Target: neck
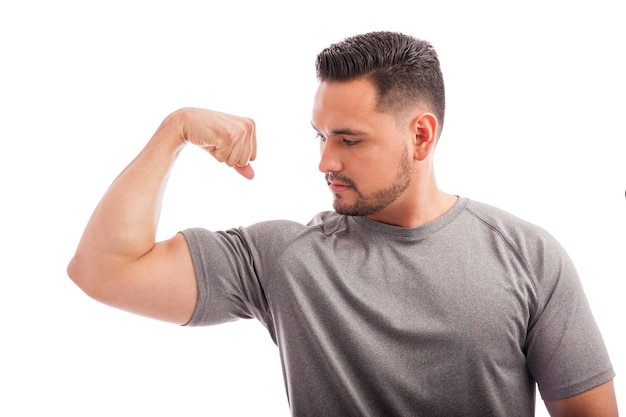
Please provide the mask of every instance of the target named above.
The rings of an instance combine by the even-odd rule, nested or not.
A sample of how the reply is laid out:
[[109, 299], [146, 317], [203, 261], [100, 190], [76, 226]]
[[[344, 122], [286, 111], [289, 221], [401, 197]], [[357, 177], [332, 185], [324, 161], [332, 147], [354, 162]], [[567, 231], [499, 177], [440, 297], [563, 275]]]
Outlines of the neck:
[[416, 185], [411, 187], [401, 196], [389, 206], [382, 210], [366, 217], [372, 220], [396, 226], [410, 228], [421, 226], [438, 218], [448, 211], [456, 202], [459, 197], [445, 193], [438, 188], [435, 179], [432, 177]]

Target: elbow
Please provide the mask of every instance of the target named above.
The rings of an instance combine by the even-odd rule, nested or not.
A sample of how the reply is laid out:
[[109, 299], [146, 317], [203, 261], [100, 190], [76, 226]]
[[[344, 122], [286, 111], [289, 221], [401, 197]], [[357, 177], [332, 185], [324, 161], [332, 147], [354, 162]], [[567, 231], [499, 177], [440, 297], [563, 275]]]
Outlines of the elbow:
[[80, 272], [79, 263], [76, 258], [76, 256], [74, 256], [70, 261], [66, 269], [66, 272], [69, 278], [76, 284], [80, 287], [80, 283], [79, 285], [80, 280], [79, 278], [81, 274]]
[[75, 254], [73, 258], [70, 261], [66, 269], [66, 272], [69, 278], [84, 292], [90, 297], [99, 300], [97, 280], [95, 278], [95, 272], [88, 267], [89, 263], [81, 258], [80, 254]]

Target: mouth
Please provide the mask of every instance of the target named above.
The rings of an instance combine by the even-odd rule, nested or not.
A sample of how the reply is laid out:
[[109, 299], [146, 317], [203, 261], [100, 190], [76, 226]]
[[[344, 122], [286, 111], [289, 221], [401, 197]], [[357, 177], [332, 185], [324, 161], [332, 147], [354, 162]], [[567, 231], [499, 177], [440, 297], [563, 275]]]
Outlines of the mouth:
[[332, 192], [336, 194], [343, 192], [351, 188], [354, 188], [350, 180], [346, 179], [342, 180], [327, 175], [326, 180], [327, 184]]
[[329, 182], [329, 187], [332, 192], [336, 194], [343, 192], [353, 187], [351, 187], [351, 186], [339, 183], [337, 183]]

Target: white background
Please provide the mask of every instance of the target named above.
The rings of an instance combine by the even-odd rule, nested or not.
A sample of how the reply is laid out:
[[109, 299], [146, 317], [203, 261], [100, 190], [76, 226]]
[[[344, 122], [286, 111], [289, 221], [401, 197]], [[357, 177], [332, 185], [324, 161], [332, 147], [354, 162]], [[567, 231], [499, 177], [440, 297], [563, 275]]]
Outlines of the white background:
[[[577, 266], [618, 375], [616, 386], [623, 413], [626, 408], [624, 316], [625, 198], [625, 18], [618, 1], [467, 1], [333, 1], [302, 2], [222, 1], [1, 2], [0, 11], [0, 228], [3, 244], [0, 261], [0, 415], [129, 416], [217, 415], [221, 416], [288, 415], [277, 351], [261, 324], [250, 320], [211, 328], [184, 328], [126, 314], [90, 300], [66, 277], [65, 269], [90, 213], [109, 184], [142, 147], [166, 115], [181, 106], [200, 106], [255, 118], [258, 127], [259, 157], [254, 166], [258, 177], [249, 182], [196, 149], [186, 149], [175, 167], [166, 196], [159, 235], [163, 239], [188, 226], [222, 229], [280, 217], [306, 222], [318, 211], [330, 208], [330, 197], [317, 166], [317, 145], [309, 120], [315, 87], [314, 57], [322, 48], [349, 35], [372, 30], [399, 30], [431, 41], [439, 52], [447, 88], [448, 112], [436, 159], [439, 183], [444, 190], [499, 206], [548, 229], [568, 250]], [[546, 415], [540, 404], [537, 415]]]

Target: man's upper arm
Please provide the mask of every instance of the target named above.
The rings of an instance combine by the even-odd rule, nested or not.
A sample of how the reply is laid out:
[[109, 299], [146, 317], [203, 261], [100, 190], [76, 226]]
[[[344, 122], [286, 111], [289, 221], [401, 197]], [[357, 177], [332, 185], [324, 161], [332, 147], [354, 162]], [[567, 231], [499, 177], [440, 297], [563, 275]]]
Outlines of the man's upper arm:
[[545, 402], [547, 409], [552, 417], [617, 417], [618, 413], [613, 381], [611, 381], [577, 395], [560, 400]]
[[151, 250], [139, 259], [125, 265], [112, 268], [103, 267], [99, 269], [82, 267], [79, 259], [77, 268], [85, 271], [82, 275], [91, 277], [82, 280], [81, 288], [94, 299], [117, 308], [155, 319], [181, 324], [187, 323], [191, 317], [195, 308], [198, 294], [195, 272], [186, 239], [180, 233], [170, 239], [156, 244]]

